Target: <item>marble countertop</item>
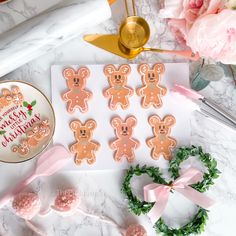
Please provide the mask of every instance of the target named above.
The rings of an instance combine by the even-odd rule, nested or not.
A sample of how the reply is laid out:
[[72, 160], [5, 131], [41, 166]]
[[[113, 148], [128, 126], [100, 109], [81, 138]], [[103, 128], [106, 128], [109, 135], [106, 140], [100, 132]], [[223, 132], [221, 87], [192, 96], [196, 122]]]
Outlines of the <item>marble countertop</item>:
[[[191, 120], [192, 133], [191, 144], [203, 146], [204, 150], [211, 153], [218, 162], [218, 166], [222, 174], [213, 187], [207, 193], [216, 200], [217, 204], [210, 212], [204, 236], [235, 236], [234, 228], [236, 215], [236, 135], [235, 131], [219, 125], [196, 111]], [[120, 191], [122, 179], [124, 175], [124, 171], [110, 171], [106, 172], [67, 172], [59, 173], [51, 177], [38, 179], [31, 184], [29, 188], [38, 192], [47, 205], [61, 187], [67, 187], [74, 186], [79, 191], [83, 208], [90, 212], [107, 215], [115, 220], [125, 228], [132, 223], [139, 222], [146, 226], [149, 236], [156, 235], [146, 216], [134, 217], [127, 209], [127, 204]], [[70, 64], [122, 63], [127, 62], [118, 57], [92, 47], [83, 41], [82, 37], [78, 37], [64, 45], [8, 74], [0, 79], [23, 80], [32, 83], [50, 97], [50, 66], [57, 63]], [[46, 217], [37, 217], [33, 219], [51, 236], [71, 236], [75, 235], [92, 236], [114, 236], [119, 235], [116, 229], [79, 214], [65, 218], [52, 214]], [[4, 32], [23, 21], [37, 14], [60, 1], [58, 0], [43, 0], [39, 1], [31, 0], [14, 0], [8, 4], [0, 7], [0, 34]], [[159, 0], [138, 0], [138, 10], [150, 23], [152, 34], [150, 46], [172, 49], [179, 48], [166, 27], [165, 21], [158, 19]], [[236, 114], [236, 94], [235, 85], [231, 78], [225, 78], [218, 82], [211, 83], [202, 93], [223, 105]], [[13, 214], [9, 205], [0, 210], [0, 236], [29, 236], [34, 235], [25, 225], [24, 221]], [[33, 167], [35, 159], [26, 163], [15, 165], [0, 164], [0, 194], [26, 175]], [[122, 19], [119, 2], [113, 9], [113, 19], [105, 22], [97, 27], [91, 29], [86, 33], [105, 32], [110, 33], [116, 31], [117, 23]], [[183, 62], [182, 59], [148, 53], [144, 53], [134, 60], [134, 63], [147, 62], [152, 63], [157, 61], [168, 62]], [[186, 212], [182, 212], [180, 208], [176, 207], [171, 216], [165, 216], [171, 225], [174, 219], [180, 223], [184, 220], [192, 217]]]

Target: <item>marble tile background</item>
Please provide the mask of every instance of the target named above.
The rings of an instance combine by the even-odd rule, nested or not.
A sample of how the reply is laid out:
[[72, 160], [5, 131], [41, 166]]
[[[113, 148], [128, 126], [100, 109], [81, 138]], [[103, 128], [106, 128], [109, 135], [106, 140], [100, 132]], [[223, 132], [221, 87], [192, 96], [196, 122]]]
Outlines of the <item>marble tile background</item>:
[[[234, 236], [236, 212], [236, 132], [220, 125], [196, 112], [191, 120], [192, 130], [192, 144], [200, 145], [214, 156], [218, 162], [219, 168], [222, 173], [220, 178], [207, 194], [217, 200], [217, 205], [210, 211], [206, 231], [201, 235], [208, 236]], [[149, 236], [156, 235], [146, 216], [135, 217], [128, 212], [126, 202], [120, 192], [121, 183], [124, 172], [120, 171], [81, 173], [77, 172], [59, 173], [49, 178], [42, 178], [34, 182], [29, 188], [38, 191], [46, 207], [56, 194], [60, 187], [66, 187], [75, 186], [78, 190], [82, 199], [82, 207], [91, 212], [102, 213], [111, 217], [124, 227], [131, 223], [140, 222], [147, 228]], [[0, 79], [16, 79], [28, 81], [34, 84], [50, 96], [50, 66], [57, 63], [80, 64], [93, 63], [125, 63], [125, 60], [95, 48], [83, 42], [82, 38], [78, 37], [53, 51], [25, 65]], [[37, 217], [33, 219], [51, 236], [71, 236], [75, 235], [90, 236], [114, 236], [119, 235], [116, 229], [107, 226], [89, 218], [77, 214], [73, 216], [65, 218], [52, 214], [44, 218]], [[9, 29], [44, 10], [60, 0], [41, 1], [29, 0], [14, 0], [8, 4], [0, 7], [0, 32], [3, 33]], [[160, 6], [160, 1], [154, 0], [137, 0], [138, 13], [146, 18], [150, 24], [152, 33], [150, 46], [172, 49], [179, 48], [167, 28], [164, 20], [158, 19], [158, 10]], [[202, 93], [224, 106], [236, 116], [236, 94], [235, 85], [230, 78], [225, 78], [220, 81], [212, 83]], [[10, 205], [0, 210], [0, 236], [32, 236], [33, 234], [25, 225], [24, 221], [12, 213]], [[11, 165], [0, 164], [0, 193], [2, 193], [20, 179], [27, 175], [28, 171], [32, 170], [35, 160], [23, 164]], [[122, 18], [122, 6], [119, 2], [113, 8], [114, 18], [105, 22], [97, 27], [89, 29], [87, 33], [111, 33], [116, 32], [117, 24]], [[181, 224], [191, 218], [191, 213], [174, 206], [172, 212], [164, 217], [172, 226], [177, 222]], [[134, 63], [163, 61], [182, 62], [183, 59], [156, 54], [144, 53], [134, 60]]]

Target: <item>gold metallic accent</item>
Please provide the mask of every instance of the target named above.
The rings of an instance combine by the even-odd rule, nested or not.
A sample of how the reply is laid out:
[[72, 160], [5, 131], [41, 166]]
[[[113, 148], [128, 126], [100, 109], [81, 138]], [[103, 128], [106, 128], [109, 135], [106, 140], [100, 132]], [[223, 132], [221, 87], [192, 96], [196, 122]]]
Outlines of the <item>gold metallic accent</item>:
[[150, 51], [159, 53], [163, 53], [176, 55], [184, 57], [188, 59], [196, 61], [200, 58], [198, 54], [194, 54], [191, 50], [183, 51], [170, 50], [166, 50], [155, 48], [144, 48], [145, 45], [148, 41], [150, 37], [150, 29], [148, 24], [146, 20], [136, 15], [135, 5], [135, 1], [132, 0], [133, 12], [133, 16], [130, 16], [128, 6], [127, 0], [124, 0], [125, 8], [127, 17], [121, 24], [118, 35], [85, 35], [84, 40], [93, 45], [100, 48], [124, 58], [129, 59], [133, 59], [137, 56], [144, 51]]

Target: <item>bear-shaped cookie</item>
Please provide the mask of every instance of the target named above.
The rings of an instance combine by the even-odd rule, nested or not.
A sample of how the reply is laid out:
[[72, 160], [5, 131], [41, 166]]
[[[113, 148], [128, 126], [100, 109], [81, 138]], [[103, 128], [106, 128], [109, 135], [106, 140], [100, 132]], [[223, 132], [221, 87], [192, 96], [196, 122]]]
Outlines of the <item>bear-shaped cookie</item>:
[[141, 103], [143, 108], [148, 108], [152, 106], [156, 108], [160, 108], [162, 105], [162, 101], [161, 97], [167, 94], [167, 89], [159, 84], [161, 79], [161, 75], [164, 73], [165, 69], [164, 65], [160, 63], [158, 63], [154, 65], [152, 69], [149, 68], [148, 64], [141, 64], [138, 69], [138, 71], [140, 74], [142, 78], [143, 86], [137, 89], [136, 91], [138, 96], [142, 97]]
[[51, 130], [50, 126], [49, 121], [48, 119], [44, 119], [39, 125], [38, 127], [38, 131], [35, 136], [35, 139], [39, 141], [43, 140], [50, 135], [51, 131]]
[[74, 160], [77, 165], [81, 165], [82, 161], [87, 160], [87, 163], [91, 165], [92, 164], [96, 161], [95, 151], [96, 151], [100, 148], [100, 144], [99, 143], [92, 140], [93, 133], [95, 129], [97, 126], [96, 121], [89, 119], [83, 125], [80, 120], [76, 120], [71, 122], [70, 127], [74, 134], [77, 141], [77, 142], [73, 144], [70, 148], [70, 150], [74, 155], [75, 153], [75, 158]]
[[146, 141], [148, 147], [152, 149], [151, 155], [154, 160], [158, 160], [161, 154], [162, 154], [165, 159], [170, 161], [172, 157], [171, 152], [174, 147], [176, 147], [177, 142], [174, 138], [170, 137], [171, 128], [176, 122], [175, 118], [171, 115], [166, 115], [162, 121], [159, 116], [155, 115], [154, 115], [150, 117], [148, 121], [150, 125], [151, 125], [153, 129], [154, 137], [151, 138]]
[[129, 106], [129, 97], [130, 97], [134, 94], [134, 90], [131, 88], [127, 86], [127, 81], [129, 73], [130, 75], [131, 69], [129, 65], [121, 65], [117, 70], [114, 65], [106, 65], [104, 69], [104, 73], [107, 77], [109, 82], [110, 87], [106, 89], [103, 91], [103, 95], [107, 98], [109, 98], [109, 106], [111, 110], [116, 110], [118, 106], [119, 105], [120, 105], [122, 109], [127, 109]]
[[0, 98], [0, 111], [11, 104], [12, 102], [12, 95], [10, 90], [6, 89], [2, 89], [2, 96]]
[[62, 94], [62, 98], [67, 104], [67, 110], [70, 114], [71, 113], [75, 112], [76, 107], [77, 108], [83, 113], [87, 112], [88, 110], [88, 105], [87, 101], [92, 98], [92, 93], [89, 91], [85, 89], [87, 79], [90, 75], [90, 73], [89, 69], [85, 67], [81, 67], [76, 71], [72, 68], [67, 68], [63, 71], [63, 75], [66, 80], [69, 91], [66, 92]]
[[18, 145], [14, 145], [12, 148], [12, 152], [18, 153], [18, 154], [22, 156], [27, 156], [25, 155], [29, 154], [30, 150], [30, 146], [29, 148], [27, 140], [21, 140], [20, 144]]
[[18, 105], [22, 105], [24, 98], [23, 94], [21, 92], [19, 87], [18, 86], [14, 86], [11, 90], [12, 94], [12, 100], [14, 104]]
[[44, 119], [39, 123], [35, 124], [32, 128], [27, 130], [26, 133], [26, 138], [21, 140], [19, 145], [15, 145], [12, 147], [12, 151], [15, 152], [16, 152], [20, 155], [27, 155], [30, 151], [32, 149], [36, 148], [40, 142], [41, 142], [47, 138], [51, 132], [50, 124], [48, 119]]
[[125, 156], [128, 162], [133, 162], [135, 159], [135, 155], [134, 150], [138, 148], [140, 144], [138, 140], [132, 138], [133, 134], [133, 130], [136, 125], [137, 121], [135, 117], [133, 116], [129, 116], [124, 122], [120, 117], [116, 117], [112, 119], [111, 124], [114, 129], [115, 129], [115, 133], [117, 137], [117, 139], [111, 142], [110, 141], [110, 145], [111, 149], [116, 150], [114, 156], [115, 161], [120, 161]]

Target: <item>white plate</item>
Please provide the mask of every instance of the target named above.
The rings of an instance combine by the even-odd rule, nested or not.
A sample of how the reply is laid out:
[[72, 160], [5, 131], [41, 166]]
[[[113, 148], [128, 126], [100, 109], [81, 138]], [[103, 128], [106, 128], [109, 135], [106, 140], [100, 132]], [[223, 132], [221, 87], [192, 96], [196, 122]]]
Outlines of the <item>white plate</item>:
[[[54, 133], [55, 127], [55, 118], [54, 111], [50, 102], [45, 95], [36, 88], [29, 84], [24, 82], [16, 81], [7, 81], [0, 83], [0, 107], [2, 103], [2, 99], [6, 99], [3, 96], [3, 89], [7, 89], [11, 92], [10, 97], [13, 97], [12, 89], [16, 86], [19, 88], [23, 96], [23, 101], [20, 105], [16, 105], [13, 101], [8, 104], [9, 105], [5, 104], [0, 110], [0, 154], [0, 161], [8, 163], [17, 163], [21, 162], [26, 161], [36, 156], [44, 150], [50, 142]], [[41, 123], [43, 119], [48, 119], [49, 123], [50, 130], [50, 134], [44, 138], [38, 141], [37, 140], [38, 144], [33, 147], [29, 148], [29, 152], [25, 155], [22, 155], [17, 152], [13, 152], [13, 147], [18, 146], [22, 140], [28, 141], [28, 138], [25, 132], [31, 130], [37, 125]], [[32, 108], [25, 105], [32, 104]]]

